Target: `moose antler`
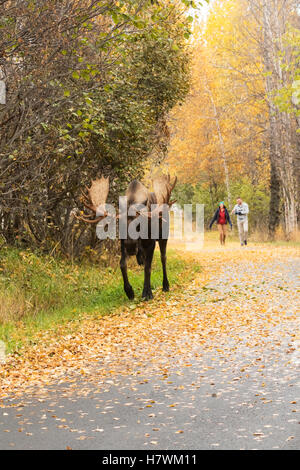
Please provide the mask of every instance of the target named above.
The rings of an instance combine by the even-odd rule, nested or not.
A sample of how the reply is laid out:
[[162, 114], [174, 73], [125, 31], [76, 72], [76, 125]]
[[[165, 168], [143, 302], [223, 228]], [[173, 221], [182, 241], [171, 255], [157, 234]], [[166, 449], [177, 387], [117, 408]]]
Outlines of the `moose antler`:
[[[102, 177], [92, 181], [90, 188], [86, 187], [87, 192], [81, 191], [82, 195], [81, 199], [85, 207], [93, 212], [93, 214], [84, 214], [84, 216], [76, 216], [77, 219], [85, 222], [94, 224], [97, 223], [109, 214], [105, 210], [105, 205], [109, 190], [109, 177], [105, 178], [106, 177], [100, 176]], [[90, 220], [90, 218], [97, 216], [99, 217]]]
[[164, 174], [159, 176], [158, 176], [153, 180], [153, 184], [154, 192], [156, 196], [157, 200], [157, 202], [159, 205], [163, 204], [167, 204], [171, 207], [176, 201], [177, 200], [170, 201], [171, 194], [177, 182], [177, 176], [175, 176], [173, 182], [171, 182], [171, 178], [169, 174], [164, 176]]

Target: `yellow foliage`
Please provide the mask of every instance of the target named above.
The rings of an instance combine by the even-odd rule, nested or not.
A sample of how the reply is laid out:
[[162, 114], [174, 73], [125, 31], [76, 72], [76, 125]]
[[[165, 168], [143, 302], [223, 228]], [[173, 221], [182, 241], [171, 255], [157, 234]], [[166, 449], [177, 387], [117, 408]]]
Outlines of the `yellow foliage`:
[[[193, 80], [191, 92], [183, 106], [177, 106], [170, 117], [171, 141], [168, 162], [172, 170], [180, 176], [182, 182], [216, 184], [224, 181], [224, 160], [217, 127], [218, 122], [224, 143], [224, 150], [231, 180], [247, 175], [254, 181], [268, 181], [268, 162], [264, 135], [267, 116], [267, 110], [264, 98], [264, 82], [261, 52], [258, 44], [259, 32], [251, 17], [247, 15], [246, 3], [242, 0], [216, 0], [205, 25], [201, 24], [195, 29], [193, 48]], [[212, 98], [216, 109], [215, 115]], [[249, 40], [253, 35], [253, 41]]]

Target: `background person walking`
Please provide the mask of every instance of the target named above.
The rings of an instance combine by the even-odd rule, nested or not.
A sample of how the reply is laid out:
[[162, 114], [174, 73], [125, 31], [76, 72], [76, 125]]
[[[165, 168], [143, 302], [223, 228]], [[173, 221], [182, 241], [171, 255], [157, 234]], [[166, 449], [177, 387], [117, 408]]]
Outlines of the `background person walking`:
[[214, 222], [216, 221], [220, 235], [220, 241], [221, 245], [225, 245], [226, 236], [227, 232], [227, 224], [228, 222], [232, 229], [232, 223], [227, 209], [223, 201], [219, 203], [219, 206], [215, 213], [213, 218], [210, 223], [209, 228], [211, 229]]
[[241, 198], [239, 196], [237, 199], [237, 203], [233, 209], [231, 213], [235, 213], [237, 216], [237, 223], [239, 234], [239, 235], [241, 246], [246, 245], [247, 245], [248, 231], [248, 218], [249, 208], [247, 203], [243, 202]]

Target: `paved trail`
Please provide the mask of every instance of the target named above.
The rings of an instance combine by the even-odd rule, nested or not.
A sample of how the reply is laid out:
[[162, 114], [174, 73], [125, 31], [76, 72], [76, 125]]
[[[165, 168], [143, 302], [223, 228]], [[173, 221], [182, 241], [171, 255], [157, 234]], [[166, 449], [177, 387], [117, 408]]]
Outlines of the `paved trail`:
[[[46, 349], [39, 353], [41, 362], [35, 365], [36, 373], [24, 388], [22, 370], [28, 375], [29, 363], [14, 363], [16, 373], [12, 380], [7, 374], [3, 390], [15, 384], [15, 395], [6, 394], [0, 409], [0, 449], [7, 449], [169, 449], [295, 449], [300, 447], [299, 388], [299, 294], [300, 259], [296, 249], [255, 247], [242, 250], [228, 247], [224, 253], [220, 249], [206, 250], [198, 255], [189, 254], [191, 261], [205, 266], [192, 283], [180, 294], [173, 293], [166, 302], [162, 294], [153, 303], [135, 305], [123, 312], [123, 316], [99, 320], [97, 325], [89, 323], [79, 332], [66, 339], [55, 370], [49, 368], [57, 350], [52, 348], [51, 359], [43, 363]], [[75, 352], [68, 344], [76, 344], [81, 341]], [[51, 369], [52, 379], [47, 374]]]

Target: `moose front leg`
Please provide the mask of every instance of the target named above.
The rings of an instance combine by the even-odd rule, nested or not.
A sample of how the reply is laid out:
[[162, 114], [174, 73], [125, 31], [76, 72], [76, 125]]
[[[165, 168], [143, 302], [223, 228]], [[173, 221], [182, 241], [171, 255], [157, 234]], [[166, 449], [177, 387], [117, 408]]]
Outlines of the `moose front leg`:
[[145, 254], [144, 275], [144, 286], [142, 296], [145, 300], [148, 300], [153, 299], [153, 296], [151, 288], [151, 268], [153, 257], [155, 246], [155, 240], [142, 240], [142, 245], [144, 249]]
[[159, 244], [161, 256], [161, 260], [163, 271], [163, 291], [168, 292], [169, 290], [169, 282], [167, 277], [166, 262], [166, 251], [168, 239], [162, 239], [160, 241], [159, 239]]
[[120, 268], [122, 273], [124, 284], [124, 290], [127, 296], [130, 300], [134, 299], [134, 292], [132, 287], [129, 282], [128, 278], [127, 269], [127, 255], [124, 240], [121, 240], [121, 253]]

